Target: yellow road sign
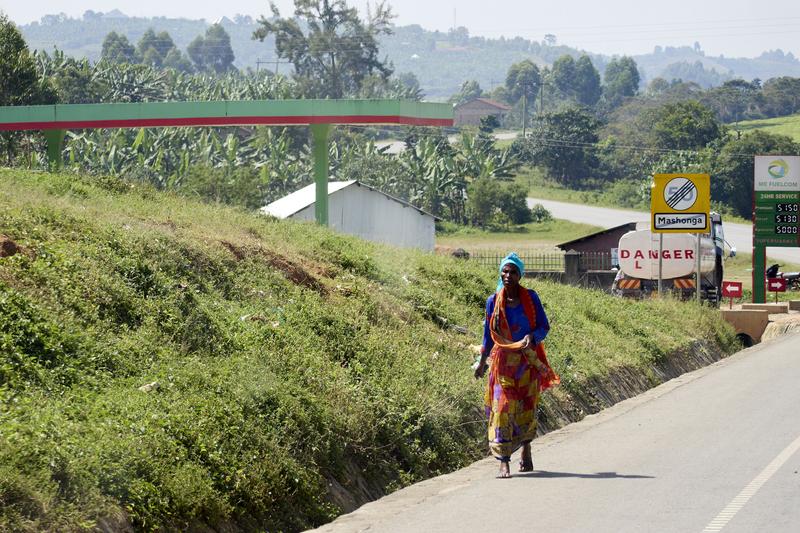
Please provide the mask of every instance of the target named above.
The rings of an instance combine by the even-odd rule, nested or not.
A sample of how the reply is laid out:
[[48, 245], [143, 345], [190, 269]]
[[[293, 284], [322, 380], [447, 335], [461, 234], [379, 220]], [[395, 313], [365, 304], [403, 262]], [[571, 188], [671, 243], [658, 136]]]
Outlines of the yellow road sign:
[[710, 210], [710, 176], [706, 174], [655, 174], [651, 190], [651, 232], [656, 233], [707, 233], [710, 228], [709, 214]]

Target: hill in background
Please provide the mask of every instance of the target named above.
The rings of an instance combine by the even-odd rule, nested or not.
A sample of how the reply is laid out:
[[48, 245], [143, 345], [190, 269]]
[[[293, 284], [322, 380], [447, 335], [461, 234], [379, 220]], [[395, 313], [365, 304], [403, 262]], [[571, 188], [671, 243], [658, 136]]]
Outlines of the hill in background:
[[[475, 78], [487, 91], [503, 83], [510, 64], [529, 58], [540, 65], [550, 64], [563, 53], [578, 56], [585, 52], [569, 46], [528, 40], [520, 37], [491, 39], [471, 36], [466, 28], [458, 28], [450, 32], [430, 31], [417, 25], [397, 26], [393, 35], [381, 37], [382, 52], [393, 62], [397, 73], [411, 72], [415, 74], [429, 99], [444, 100], [457, 92], [464, 81]], [[31, 49], [50, 51], [55, 47], [70, 55], [98, 60], [103, 39], [110, 31], [125, 34], [133, 44], [137, 42], [148, 28], [169, 32], [178, 47], [182, 50], [210, 25], [211, 21], [182, 19], [129, 17], [116, 10], [108, 13], [87, 12], [80, 20], [60, 15], [48, 15], [37, 21], [20, 27]], [[800, 77], [800, 61], [790, 53], [769, 50], [756, 58], [707, 57], [698, 45], [681, 47], [656, 47], [652, 53], [634, 56], [642, 74], [642, 84], [660, 75], [669, 80], [676, 78], [696, 82], [705, 87], [718, 85], [728, 79], [740, 77], [749, 81], [755, 78], [763, 80], [778, 76]], [[218, 21], [230, 35], [237, 68], [275, 68], [274, 43], [270, 40], [263, 43], [251, 39], [257, 24], [253, 17], [237, 15], [233, 20], [225, 18]], [[601, 74], [611, 57], [588, 52]], [[278, 69], [289, 69], [289, 65], [278, 63]]]

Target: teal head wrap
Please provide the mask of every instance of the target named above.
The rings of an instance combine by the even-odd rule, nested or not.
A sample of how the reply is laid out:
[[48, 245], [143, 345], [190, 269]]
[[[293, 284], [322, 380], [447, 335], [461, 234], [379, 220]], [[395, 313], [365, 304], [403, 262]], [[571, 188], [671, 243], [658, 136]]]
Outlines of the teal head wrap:
[[[517, 254], [511, 251], [501, 262], [499, 266], [499, 272], [501, 273], [504, 266], [508, 264], [512, 264], [516, 266], [519, 272], [521, 277], [524, 277], [525, 270], [523, 261], [519, 258]], [[503, 288], [502, 277], [500, 277], [497, 284], [496, 292], [500, 291]]]

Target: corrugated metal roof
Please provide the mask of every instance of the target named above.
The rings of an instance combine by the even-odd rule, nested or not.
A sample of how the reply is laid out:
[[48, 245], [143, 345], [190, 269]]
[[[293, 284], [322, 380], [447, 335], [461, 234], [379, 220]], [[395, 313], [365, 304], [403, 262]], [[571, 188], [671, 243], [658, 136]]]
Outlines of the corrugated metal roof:
[[[313, 183], [270, 204], [260, 209], [263, 213], [271, 215], [281, 219], [285, 219], [314, 204], [316, 197], [316, 185]], [[421, 214], [430, 216], [437, 220], [441, 219], [403, 200], [396, 198], [370, 186], [359, 182], [355, 180], [336, 182], [328, 182], [328, 192], [329, 196], [352, 185], [362, 186], [382, 195], [405, 206], [412, 208]]]

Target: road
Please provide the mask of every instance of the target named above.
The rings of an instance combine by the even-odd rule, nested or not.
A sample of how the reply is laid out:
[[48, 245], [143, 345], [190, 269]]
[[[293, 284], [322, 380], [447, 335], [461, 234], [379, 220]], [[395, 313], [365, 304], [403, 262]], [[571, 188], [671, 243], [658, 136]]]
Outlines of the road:
[[[649, 212], [643, 212], [590, 206], [532, 198], [528, 198], [528, 205], [541, 204], [552, 213], [554, 218], [589, 224], [609, 228], [631, 222], [649, 220]], [[723, 219], [726, 240], [736, 246], [737, 251], [749, 253], [752, 251], [752, 226], [744, 224], [725, 223]], [[800, 264], [800, 248], [768, 248], [767, 253], [769, 258], [777, 262], [788, 262]]]
[[332, 533], [363, 531], [392, 533], [497, 531], [602, 532], [748, 532], [795, 533], [800, 523], [800, 505], [796, 505], [800, 479], [800, 350], [796, 350], [800, 335], [787, 335], [744, 351], [711, 366], [684, 375], [632, 399], [533, 441], [535, 473], [515, 475], [511, 480], [493, 479], [498, 464], [490, 457], [457, 472], [414, 485], [365, 506], [317, 530]]
[[[386, 153], [391, 154], [397, 154], [402, 152], [406, 149], [404, 141], [395, 140], [397, 141], [380, 141], [375, 143], [376, 147], [381, 148], [387, 147]], [[521, 132], [500, 132], [492, 135], [497, 140], [514, 140]], [[449, 142], [452, 143], [458, 140], [459, 136], [455, 135], [450, 135], [448, 138]]]

